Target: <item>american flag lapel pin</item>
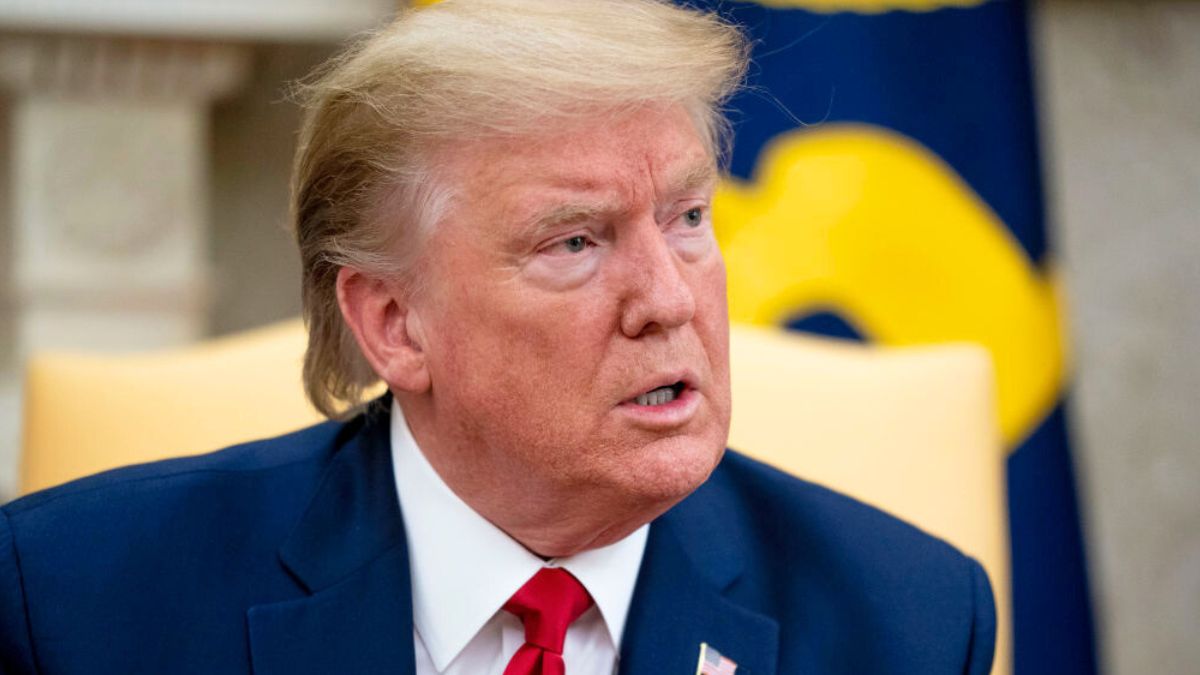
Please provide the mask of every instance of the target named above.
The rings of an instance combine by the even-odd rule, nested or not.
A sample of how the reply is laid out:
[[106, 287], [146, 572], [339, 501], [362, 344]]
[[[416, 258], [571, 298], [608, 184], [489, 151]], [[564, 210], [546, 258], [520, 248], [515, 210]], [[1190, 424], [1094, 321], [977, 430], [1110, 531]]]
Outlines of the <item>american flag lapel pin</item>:
[[701, 643], [696, 675], [734, 675], [737, 669], [737, 664], [706, 643]]

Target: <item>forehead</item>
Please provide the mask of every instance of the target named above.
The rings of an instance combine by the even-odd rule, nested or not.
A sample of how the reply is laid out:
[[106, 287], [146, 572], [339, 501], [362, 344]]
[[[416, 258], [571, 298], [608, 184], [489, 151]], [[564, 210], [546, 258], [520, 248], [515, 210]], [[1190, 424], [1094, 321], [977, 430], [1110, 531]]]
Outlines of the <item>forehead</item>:
[[493, 205], [518, 210], [541, 207], [543, 203], [584, 196], [623, 203], [660, 197], [674, 190], [693, 189], [715, 178], [715, 160], [682, 106], [646, 107], [620, 116], [597, 116], [525, 137], [489, 138], [460, 142], [443, 154], [440, 175], [458, 195], [460, 204], [487, 198]]

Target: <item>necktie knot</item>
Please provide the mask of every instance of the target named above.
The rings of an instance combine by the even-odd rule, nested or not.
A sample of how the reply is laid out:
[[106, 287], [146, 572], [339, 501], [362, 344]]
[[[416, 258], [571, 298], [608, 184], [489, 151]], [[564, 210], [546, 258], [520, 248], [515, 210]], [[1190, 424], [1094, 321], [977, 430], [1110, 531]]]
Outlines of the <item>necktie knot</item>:
[[526, 643], [561, 656], [568, 626], [581, 616], [593, 603], [591, 596], [579, 581], [566, 570], [559, 568], [542, 568], [514, 594], [504, 606], [505, 610], [519, 617], [524, 625]]

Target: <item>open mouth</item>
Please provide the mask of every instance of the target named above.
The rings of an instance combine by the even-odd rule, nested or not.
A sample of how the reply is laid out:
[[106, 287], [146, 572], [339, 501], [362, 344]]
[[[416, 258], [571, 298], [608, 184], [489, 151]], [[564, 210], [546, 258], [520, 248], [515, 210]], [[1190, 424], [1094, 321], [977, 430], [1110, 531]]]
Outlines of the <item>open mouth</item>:
[[660, 387], [638, 395], [632, 401], [635, 405], [648, 407], [665, 405], [675, 400], [685, 390], [685, 384], [681, 380], [670, 385]]

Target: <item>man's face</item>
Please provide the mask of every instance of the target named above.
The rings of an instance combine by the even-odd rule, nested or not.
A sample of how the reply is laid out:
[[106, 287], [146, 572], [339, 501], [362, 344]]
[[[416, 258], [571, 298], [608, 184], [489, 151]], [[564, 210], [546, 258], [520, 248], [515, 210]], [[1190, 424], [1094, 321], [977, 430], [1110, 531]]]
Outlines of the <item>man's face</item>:
[[458, 193], [424, 254], [424, 291], [414, 300], [431, 380], [430, 400], [442, 443], [487, 480], [525, 487], [531, 500], [571, 491], [603, 501], [611, 497], [667, 507], [702, 483], [722, 455], [729, 424], [728, 326], [724, 267], [709, 216], [716, 167], [685, 111], [678, 107], [649, 107], [622, 117], [598, 117], [594, 122], [532, 138], [476, 140], [455, 145], [444, 152], [442, 176]]

